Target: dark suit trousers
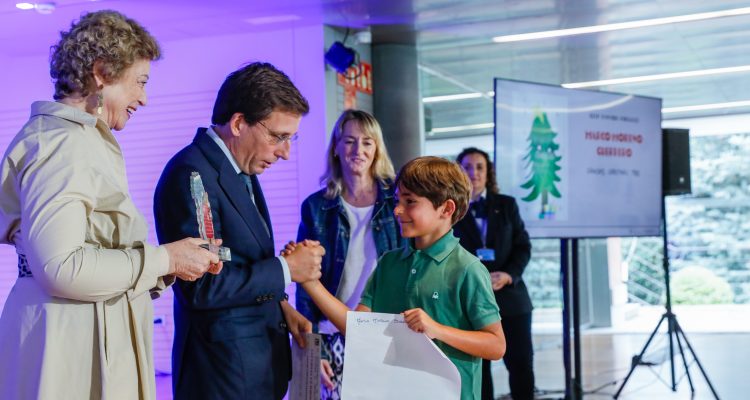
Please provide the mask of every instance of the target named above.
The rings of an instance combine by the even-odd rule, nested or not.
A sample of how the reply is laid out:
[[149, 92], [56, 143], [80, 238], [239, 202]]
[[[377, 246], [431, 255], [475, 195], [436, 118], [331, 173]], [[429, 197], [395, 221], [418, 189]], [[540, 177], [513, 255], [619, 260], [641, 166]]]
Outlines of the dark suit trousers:
[[[533, 356], [533, 347], [531, 329], [531, 313], [508, 317], [503, 317], [501, 322], [506, 340], [506, 352], [503, 359], [509, 374], [509, 382], [512, 398], [516, 400], [532, 400], [534, 389]], [[494, 399], [494, 391], [489, 360], [482, 360], [482, 400], [489, 400]]]

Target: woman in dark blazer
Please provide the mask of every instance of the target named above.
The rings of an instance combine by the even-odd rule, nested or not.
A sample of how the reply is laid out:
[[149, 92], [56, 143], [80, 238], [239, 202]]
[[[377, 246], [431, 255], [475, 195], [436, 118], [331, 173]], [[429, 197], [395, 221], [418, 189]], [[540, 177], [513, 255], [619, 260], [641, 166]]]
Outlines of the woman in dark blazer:
[[[512, 398], [516, 400], [532, 400], [534, 391], [533, 352], [531, 329], [532, 303], [522, 276], [530, 258], [531, 244], [514, 198], [499, 194], [493, 166], [486, 152], [473, 147], [465, 149], [458, 155], [457, 160], [469, 177], [472, 184], [472, 201], [469, 213], [454, 226], [454, 232], [463, 247], [479, 257], [490, 272], [494, 293], [499, 307], [507, 345], [504, 361], [509, 374], [509, 382]], [[493, 399], [494, 392], [489, 361], [483, 360], [482, 400]]]

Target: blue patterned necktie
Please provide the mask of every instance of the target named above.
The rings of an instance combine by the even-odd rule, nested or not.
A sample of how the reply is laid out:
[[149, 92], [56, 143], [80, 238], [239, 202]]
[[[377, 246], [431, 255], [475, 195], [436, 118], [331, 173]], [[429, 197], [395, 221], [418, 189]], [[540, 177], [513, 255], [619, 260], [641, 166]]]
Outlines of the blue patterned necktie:
[[253, 184], [250, 176], [244, 173], [239, 173], [240, 176], [244, 182], [249, 193], [251, 198], [252, 204], [252, 208], [255, 212], [262, 223], [266, 233], [270, 236], [270, 232], [265, 219], [261, 215], [257, 207], [254, 194], [253, 188]]

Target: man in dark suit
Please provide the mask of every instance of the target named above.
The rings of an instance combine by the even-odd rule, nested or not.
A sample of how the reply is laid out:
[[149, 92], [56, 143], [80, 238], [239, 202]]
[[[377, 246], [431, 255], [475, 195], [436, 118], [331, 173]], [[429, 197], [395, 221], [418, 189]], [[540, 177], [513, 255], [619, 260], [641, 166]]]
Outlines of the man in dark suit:
[[225, 262], [221, 274], [202, 277], [194, 281], [178, 281], [174, 287], [175, 297], [174, 311], [175, 331], [173, 350], [173, 391], [175, 399], [281, 399], [286, 392], [291, 372], [288, 332], [310, 331], [311, 324], [287, 303], [284, 289], [291, 281], [302, 282], [320, 277], [320, 264], [324, 250], [316, 245], [298, 246], [288, 255], [275, 257], [272, 226], [265, 200], [257, 176], [279, 159], [287, 159], [301, 119], [309, 110], [308, 103], [285, 74], [269, 64], [252, 63], [230, 74], [220, 89], [213, 109], [212, 126], [199, 129], [192, 143], [175, 155], [166, 166], [156, 189], [154, 207], [159, 242], [169, 242], [187, 235], [195, 237], [199, 232], [195, 203], [191, 195], [191, 173], [199, 173], [210, 203], [215, 237], [223, 240], [223, 246], [231, 248], [231, 261]]
[[[489, 270], [495, 295], [500, 311], [507, 347], [504, 360], [508, 372], [511, 395], [514, 400], [532, 400], [534, 395], [533, 352], [531, 329], [532, 303], [522, 276], [531, 254], [531, 244], [518, 210], [517, 202], [512, 197], [499, 194], [492, 164], [487, 153], [476, 148], [466, 148], [458, 155], [457, 160], [472, 181], [472, 201], [469, 213], [454, 226], [454, 232], [463, 247], [479, 257]], [[494, 393], [489, 360], [483, 360], [482, 400], [494, 399]]]

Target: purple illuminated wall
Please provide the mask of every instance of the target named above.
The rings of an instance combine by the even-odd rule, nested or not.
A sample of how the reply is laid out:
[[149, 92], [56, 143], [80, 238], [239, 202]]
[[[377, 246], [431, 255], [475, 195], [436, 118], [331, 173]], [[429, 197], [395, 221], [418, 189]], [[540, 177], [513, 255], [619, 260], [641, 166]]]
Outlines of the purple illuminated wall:
[[[165, 163], [174, 153], [192, 140], [197, 127], [209, 124], [216, 91], [227, 74], [245, 63], [252, 61], [269, 61], [287, 73], [310, 102], [312, 112], [301, 121], [299, 141], [294, 144], [290, 161], [280, 161], [260, 177], [270, 208], [277, 249], [287, 240], [295, 239], [299, 216], [299, 204], [309, 194], [318, 189], [318, 179], [323, 170], [326, 134], [325, 107], [325, 82], [322, 52], [324, 48], [323, 25], [248, 34], [210, 37], [183, 41], [162, 42], [164, 59], [154, 64], [148, 88], [148, 106], [139, 110], [125, 129], [116, 134], [125, 154], [131, 195], [151, 226], [149, 242], [155, 243], [156, 237], [153, 230], [152, 201], [154, 187]], [[10, 59], [2, 55], [3, 72], [0, 76], [0, 84], [6, 95], [0, 98], [0, 147], [4, 152], [8, 143], [27, 119], [31, 101], [51, 99], [52, 91], [48, 73], [47, 49], [40, 49], [38, 56]], [[157, 370], [169, 371], [172, 334], [172, 293], [170, 289], [155, 304], [155, 315], [165, 322], [155, 326], [155, 362]], [[17, 270], [14, 248], [0, 245], [0, 306], [4, 304], [6, 297], [16, 278]]]

